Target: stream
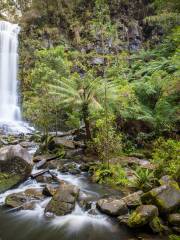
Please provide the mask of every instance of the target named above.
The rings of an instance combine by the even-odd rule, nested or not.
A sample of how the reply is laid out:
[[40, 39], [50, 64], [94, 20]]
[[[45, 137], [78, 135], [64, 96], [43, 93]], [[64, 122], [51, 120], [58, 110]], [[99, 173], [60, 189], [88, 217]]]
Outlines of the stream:
[[[36, 175], [38, 172], [42, 172], [48, 168], [50, 170], [43, 174], [43, 180], [29, 177], [28, 179], [15, 188], [11, 189], [0, 194], [0, 240], [111, 240], [136, 240], [140, 239], [145, 240], [167, 240], [167, 238], [162, 236], [154, 235], [146, 229], [143, 229], [144, 232], [132, 229], [118, 223], [117, 219], [101, 213], [96, 207], [96, 202], [103, 197], [114, 196], [123, 197], [123, 193], [119, 190], [116, 190], [109, 186], [93, 183], [89, 177], [88, 172], [80, 171], [83, 161], [81, 160], [76, 161], [68, 159], [55, 159], [48, 163], [51, 165], [45, 165], [39, 169], [39, 163], [35, 164], [32, 170], [32, 174]], [[5, 203], [5, 198], [11, 194], [23, 193], [27, 190], [43, 190], [48, 184], [57, 187], [64, 182], [71, 184], [78, 187], [80, 189], [79, 198], [74, 209], [70, 214], [63, 216], [57, 216], [50, 213], [46, 213], [45, 209], [52, 197], [45, 197], [46, 193], [43, 199], [38, 199], [32, 207], [25, 209], [8, 208]], [[69, 171], [65, 173], [58, 165], [67, 167], [69, 164], [73, 164], [79, 170], [79, 174], [74, 174]], [[26, 147], [31, 156], [34, 156], [38, 148], [37, 144], [33, 143]], [[90, 202], [90, 206], [87, 208], [80, 204], [83, 199], [86, 203]], [[48, 174], [51, 178], [51, 182], [48, 182]]]
[[[122, 227], [120, 228], [113, 220], [98, 212], [97, 215], [91, 214], [83, 210], [77, 203], [74, 210], [71, 214], [61, 217], [48, 218], [44, 216], [44, 210], [51, 198], [47, 197], [46, 199], [37, 203], [35, 209], [31, 210], [11, 211], [7, 210], [0, 214], [0, 236], [2, 240], [48, 240], [52, 239], [54, 240], [58, 239], [65, 240], [85, 240], [107, 240], [111, 239], [116, 240], [125, 239], [123, 240], [130, 239], [133, 235], [126, 228]], [[51, 171], [58, 175], [57, 176], [59, 180], [63, 180], [79, 187], [82, 193], [91, 195], [94, 201], [106, 194], [115, 194], [114, 191], [106, 188], [101, 185], [90, 183], [85, 173], [82, 173], [78, 176], [67, 174], [63, 174], [55, 170]], [[17, 188], [6, 192], [0, 195], [0, 205], [4, 203], [6, 196], [12, 193], [16, 193], [24, 191], [28, 189], [44, 187], [44, 183], [39, 183], [35, 180], [28, 179]]]

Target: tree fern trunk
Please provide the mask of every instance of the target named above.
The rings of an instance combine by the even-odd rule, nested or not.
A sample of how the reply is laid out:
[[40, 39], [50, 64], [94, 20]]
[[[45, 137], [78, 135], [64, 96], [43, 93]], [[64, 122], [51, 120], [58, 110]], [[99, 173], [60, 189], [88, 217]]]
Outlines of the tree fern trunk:
[[83, 120], [85, 125], [86, 135], [86, 139], [87, 141], [91, 140], [92, 137], [91, 136], [90, 124], [89, 117], [89, 108], [88, 104], [84, 104], [82, 109], [83, 115]]

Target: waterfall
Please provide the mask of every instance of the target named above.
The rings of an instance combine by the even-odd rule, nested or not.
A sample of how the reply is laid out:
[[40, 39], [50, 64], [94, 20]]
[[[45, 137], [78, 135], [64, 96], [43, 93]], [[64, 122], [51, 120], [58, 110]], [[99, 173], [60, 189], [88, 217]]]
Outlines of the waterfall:
[[18, 57], [17, 51], [18, 49], [18, 34], [20, 30], [19, 26], [18, 25], [3, 21], [0, 21], [0, 122], [5, 122], [5, 123], [9, 122], [20, 121], [21, 118], [20, 109], [18, 106], [17, 83], [17, 73], [18, 63], [17, 65]]
[[20, 108], [18, 105], [18, 94], [17, 90], [18, 84], [17, 78], [18, 68], [18, 35], [20, 31], [20, 27], [16, 24], [14, 24], [4, 21], [0, 21], [0, 132], [13, 133], [11, 132], [18, 133], [27, 133], [35, 130], [25, 122], [21, 121], [21, 113]]

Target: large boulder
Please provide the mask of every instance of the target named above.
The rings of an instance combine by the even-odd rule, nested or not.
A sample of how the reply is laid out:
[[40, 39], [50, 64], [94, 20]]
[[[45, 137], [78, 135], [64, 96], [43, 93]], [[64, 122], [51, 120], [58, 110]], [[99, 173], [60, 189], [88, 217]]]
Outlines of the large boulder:
[[145, 225], [150, 222], [156, 217], [158, 216], [158, 208], [156, 206], [152, 205], [141, 205], [131, 214], [128, 220], [128, 226], [132, 228], [140, 227]]
[[55, 194], [52, 198], [50, 202], [48, 204], [45, 210], [46, 213], [49, 212], [53, 213], [59, 216], [67, 215], [68, 214], [72, 212], [75, 207], [75, 204], [79, 194], [79, 188], [75, 186], [64, 182], [60, 186], [57, 190]]
[[6, 190], [11, 188], [24, 180], [30, 175], [32, 168], [32, 158], [31, 156], [26, 149], [23, 148], [19, 145], [9, 145], [11, 146], [7, 146], [0, 149], [0, 192], [6, 191]]
[[169, 184], [158, 187], [153, 189], [147, 193], [144, 194], [141, 198], [143, 203], [148, 203], [154, 204], [157, 206], [161, 213], [169, 213], [176, 209], [180, 206], [180, 191], [179, 187], [177, 183], [173, 181], [174, 182], [169, 182]]
[[104, 198], [106, 199], [101, 199], [97, 202], [97, 206], [100, 211], [109, 215], [114, 216], [118, 216], [123, 215], [127, 213], [128, 213], [128, 209], [125, 202], [124, 201], [120, 199], [110, 198]]
[[13, 158], [18, 157], [22, 159], [26, 162], [30, 164], [32, 164], [32, 157], [25, 148], [24, 149], [21, 145], [17, 144], [19, 145], [12, 145], [4, 147], [0, 149], [0, 161], [6, 161]]

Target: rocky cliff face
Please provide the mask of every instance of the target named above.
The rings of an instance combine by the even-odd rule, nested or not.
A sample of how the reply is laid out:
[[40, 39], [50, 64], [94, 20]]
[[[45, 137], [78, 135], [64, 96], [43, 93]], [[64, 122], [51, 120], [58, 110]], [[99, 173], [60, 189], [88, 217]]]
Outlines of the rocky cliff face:
[[[20, 78], [22, 82], [23, 91], [29, 91], [29, 86], [27, 76], [27, 71], [34, 66], [35, 59], [34, 54], [35, 50], [52, 47], [61, 44], [65, 45], [69, 48], [73, 48], [83, 53], [91, 53], [95, 55], [107, 54], [116, 53], [114, 54], [121, 53], [123, 50], [132, 52], [137, 51], [146, 45], [146, 43], [153, 43], [154, 39], [159, 39], [159, 36], [163, 33], [155, 26], [151, 26], [143, 21], [148, 16], [153, 14], [153, 10], [149, 6], [149, 0], [140, 1], [138, 0], [132, 2], [130, 1], [119, 0], [107, 1], [107, 3], [100, 3], [103, 1], [86, 1], [82, 0], [77, 2], [75, 5], [73, 1], [65, 1], [61, 0], [57, 6], [53, 3], [50, 3], [49, 7], [45, 8], [42, 3], [31, 8], [23, 14], [20, 20], [21, 29], [20, 44], [21, 42], [20, 65]], [[104, 35], [104, 46], [102, 46], [102, 31]], [[101, 28], [101, 23], [104, 26]]]

